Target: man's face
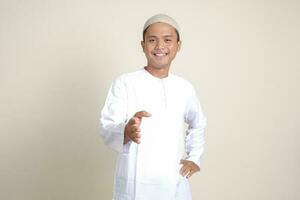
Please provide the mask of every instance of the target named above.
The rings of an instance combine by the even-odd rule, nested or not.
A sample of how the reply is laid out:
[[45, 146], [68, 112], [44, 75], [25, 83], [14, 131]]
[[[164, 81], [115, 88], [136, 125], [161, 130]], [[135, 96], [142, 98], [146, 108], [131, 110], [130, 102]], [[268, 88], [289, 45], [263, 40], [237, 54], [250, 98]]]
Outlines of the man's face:
[[171, 25], [164, 23], [155, 23], [150, 25], [146, 31], [145, 36], [145, 40], [141, 42], [146, 58], [147, 58], [148, 66], [152, 67], [159, 68], [169, 67], [172, 61], [175, 57], [181, 46], [181, 41], [177, 42], [177, 35], [175, 29]]

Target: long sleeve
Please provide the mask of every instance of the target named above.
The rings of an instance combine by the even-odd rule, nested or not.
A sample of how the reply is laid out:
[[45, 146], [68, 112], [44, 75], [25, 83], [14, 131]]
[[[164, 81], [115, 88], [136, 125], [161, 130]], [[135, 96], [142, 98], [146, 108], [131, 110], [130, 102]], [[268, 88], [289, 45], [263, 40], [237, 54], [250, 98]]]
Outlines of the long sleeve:
[[100, 123], [100, 133], [103, 139], [105, 144], [109, 147], [118, 152], [123, 152], [124, 133], [124, 129], [126, 124], [127, 118], [127, 94], [126, 87], [121, 78], [119, 76], [112, 84], [110, 88], [103, 108], [101, 112]]
[[185, 121], [188, 125], [188, 128], [186, 132], [186, 140], [185, 140], [187, 156], [187, 160], [193, 161], [196, 164], [200, 167], [201, 163], [201, 156], [203, 155], [204, 149], [205, 140], [204, 135], [204, 130], [206, 126], [206, 117], [203, 115], [201, 106], [194, 89], [192, 86], [191, 93], [188, 97], [187, 104], [186, 108]]

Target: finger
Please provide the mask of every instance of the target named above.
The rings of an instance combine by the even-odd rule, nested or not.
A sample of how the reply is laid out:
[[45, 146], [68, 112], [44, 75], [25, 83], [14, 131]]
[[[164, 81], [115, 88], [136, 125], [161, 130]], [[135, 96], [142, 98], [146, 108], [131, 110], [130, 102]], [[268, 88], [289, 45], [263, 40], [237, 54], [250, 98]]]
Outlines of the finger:
[[131, 130], [132, 133], [138, 132], [139, 129], [140, 128], [135, 125], [132, 125]]
[[186, 176], [190, 173], [191, 169], [192, 168], [188, 166], [188, 167], [184, 170], [182, 175], [185, 177]]
[[138, 132], [135, 132], [132, 136], [132, 138], [140, 138], [141, 136], [142, 135]]
[[146, 111], [140, 111], [136, 113], [135, 113], [134, 117], [137, 117], [141, 119], [143, 117], [151, 117], [151, 113], [150, 113]]
[[134, 132], [140, 132], [141, 130], [141, 128], [137, 126], [134, 126], [133, 129]]
[[129, 120], [128, 124], [131, 125], [137, 124], [136, 123], [137, 118], [133, 117]]
[[188, 179], [190, 177], [195, 173], [199, 171], [200, 171], [200, 167], [197, 165], [193, 163], [192, 169], [191, 170], [187, 177]]
[[200, 171], [200, 167], [192, 161], [188, 161], [190, 162], [190, 166], [193, 167], [191, 168], [197, 172], [198, 171]]
[[141, 119], [137, 117], [132, 117], [130, 121], [131, 121], [131, 125], [136, 125], [137, 127], [140, 123]]
[[140, 140], [141, 136], [140, 132], [132, 132], [131, 136], [130, 134], [130, 139], [135, 142], [138, 143]]
[[189, 167], [187, 165], [183, 165], [180, 170], [180, 174], [183, 175], [184, 171]]
[[199, 166], [195, 164], [195, 171], [197, 171], [195, 172], [200, 171], [200, 167]]
[[134, 142], [138, 144], [140, 144], [141, 141], [140, 138], [135, 137], [131, 140]]
[[141, 137], [140, 133], [139, 135], [138, 133], [135, 137], [135, 138], [140, 139]]
[[132, 138], [139, 137], [140, 139], [141, 135], [140, 132], [133, 132], [131, 135]]
[[193, 174], [197, 172], [196, 170], [191, 170], [187, 176], [187, 178], [190, 178]]
[[130, 130], [131, 133], [134, 134], [132, 133], [140, 132], [141, 131], [140, 127], [139, 127], [135, 125], [133, 125]]

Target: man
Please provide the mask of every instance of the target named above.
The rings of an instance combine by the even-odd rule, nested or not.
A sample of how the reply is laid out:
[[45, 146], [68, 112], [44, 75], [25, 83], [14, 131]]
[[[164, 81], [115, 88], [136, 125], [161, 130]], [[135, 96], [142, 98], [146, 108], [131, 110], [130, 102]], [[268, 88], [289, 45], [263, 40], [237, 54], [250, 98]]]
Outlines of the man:
[[[142, 47], [147, 59], [147, 66], [137, 71], [121, 75], [113, 83], [110, 89], [103, 109], [101, 113], [101, 134], [106, 145], [119, 152], [115, 178], [113, 200], [191, 200], [191, 195], [188, 180], [195, 172], [199, 171], [204, 147], [204, 129], [207, 124], [194, 89], [189, 82], [169, 72], [171, 63], [180, 49], [181, 43], [178, 24], [170, 16], [159, 14], [148, 19], [144, 25]], [[185, 131], [185, 124], [189, 125]]]

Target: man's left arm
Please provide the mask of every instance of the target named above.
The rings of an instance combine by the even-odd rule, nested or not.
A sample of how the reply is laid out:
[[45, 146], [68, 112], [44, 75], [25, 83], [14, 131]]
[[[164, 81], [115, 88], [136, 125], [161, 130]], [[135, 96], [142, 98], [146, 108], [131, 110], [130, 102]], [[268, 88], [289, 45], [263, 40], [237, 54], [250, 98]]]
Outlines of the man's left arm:
[[185, 117], [185, 121], [188, 125], [188, 128], [186, 132], [186, 137], [185, 141], [186, 145], [187, 158], [185, 160], [181, 160], [182, 167], [180, 173], [188, 178], [193, 174], [198, 171], [200, 171], [201, 162], [201, 158], [203, 154], [205, 141], [204, 136], [204, 130], [206, 126], [206, 117], [203, 115], [202, 108], [196, 94], [194, 89], [192, 88], [191, 94], [188, 99], [186, 109]]

